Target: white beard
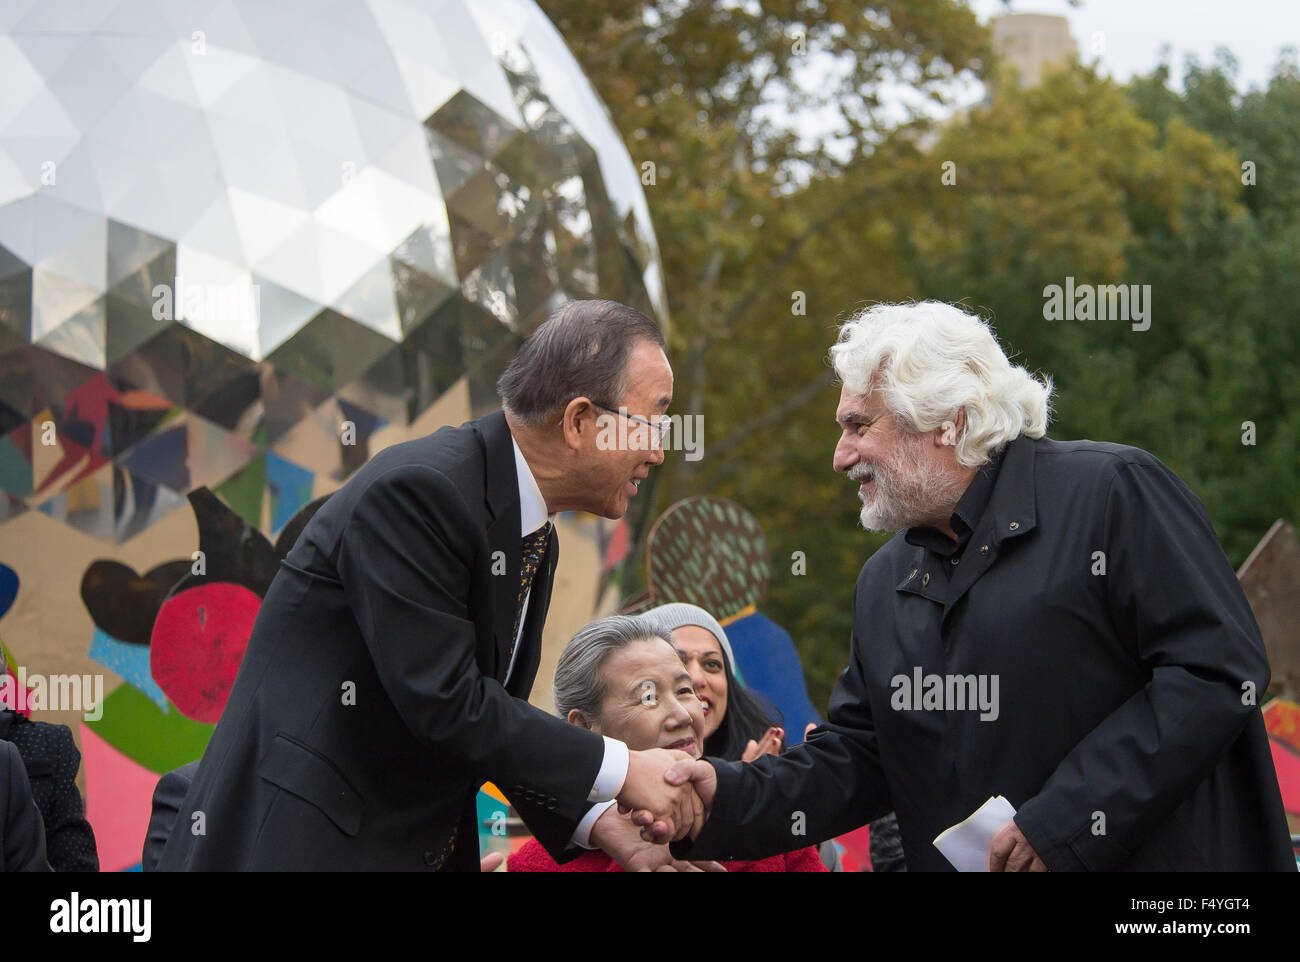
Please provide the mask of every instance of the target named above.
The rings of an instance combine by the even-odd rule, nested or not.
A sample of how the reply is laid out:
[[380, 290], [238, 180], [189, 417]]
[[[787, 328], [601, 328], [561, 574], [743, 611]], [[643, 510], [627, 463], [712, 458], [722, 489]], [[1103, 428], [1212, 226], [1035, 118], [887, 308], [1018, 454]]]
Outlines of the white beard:
[[872, 469], [874, 494], [864, 501], [860, 514], [861, 523], [865, 530], [889, 533], [917, 526], [942, 524], [948, 521], [966, 487], [964, 479], [950, 477], [940, 466], [922, 456], [923, 445], [927, 443], [927, 436], [908, 437], [887, 461], [868, 465], [857, 464], [849, 473], [851, 479], [860, 481], [862, 472]]

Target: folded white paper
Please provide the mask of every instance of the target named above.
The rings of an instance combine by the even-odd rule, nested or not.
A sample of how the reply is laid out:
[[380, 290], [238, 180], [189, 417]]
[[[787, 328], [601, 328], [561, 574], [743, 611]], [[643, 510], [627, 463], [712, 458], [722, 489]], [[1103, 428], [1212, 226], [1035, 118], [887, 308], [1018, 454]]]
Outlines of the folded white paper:
[[987, 870], [987, 853], [989, 842], [1000, 826], [1015, 815], [1016, 809], [1001, 795], [990, 798], [966, 819], [947, 829], [934, 839], [933, 843], [958, 870], [964, 872], [983, 872]]

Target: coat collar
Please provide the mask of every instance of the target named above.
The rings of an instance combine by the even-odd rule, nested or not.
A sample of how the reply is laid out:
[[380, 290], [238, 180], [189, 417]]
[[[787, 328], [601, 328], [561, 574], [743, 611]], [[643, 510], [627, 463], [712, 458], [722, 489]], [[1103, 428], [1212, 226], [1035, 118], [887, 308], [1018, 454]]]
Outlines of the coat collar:
[[1003, 543], [1025, 535], [1035, 529], [1037, 521], [1034, 465], [1037, 440], [1021, 435], [1009, 443], [986, 508], [974, 526], [974, 531], [963, 552], [961, 564], [951, 580], [937, 570], [939, 561], [921, 546], [904, 554], [905, 566], [897, 590], [923, 596], [944, 605], [945, 615], [994, 562]]
[[1022, 536], [1035, 528], [1037, 521], [1034, 465], [1037, 446], [1037, 440], [1021, 435], [1010, 443], [1004, 457], [1001, 469], [984, 515], [976, 525], [976, 538], [983, 534], [995, 544], [1011, 538]]
[[523, 453], [516, 441], [512, 439], [512, 448], [514, 455], [517, 481], [520, 497], [521, 525], [521, 537], [526, 537], [539, 529], [548, 521], [554, 521], [554, 513], [548, 514], [546, 503], [540, 489]]
[[487, 504], [494, 521], [503, 521], [502, 516], [513, 513], [514, 521], [512, 527], [517, 536], [520, 529], [520, 500], [514, 454], [514, 444], [503, 410], [497, 410], [471, 423], [484, 444], [487, 487]]

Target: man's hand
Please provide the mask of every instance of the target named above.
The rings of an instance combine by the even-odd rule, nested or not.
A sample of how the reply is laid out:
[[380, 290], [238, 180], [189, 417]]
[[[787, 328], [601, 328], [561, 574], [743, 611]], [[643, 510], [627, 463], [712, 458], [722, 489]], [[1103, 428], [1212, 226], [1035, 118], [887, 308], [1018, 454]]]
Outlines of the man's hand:
[[1013, 819], [1009, 819], [1001, 825], [990, 840], [987, 856], [987, 871], [992, 872], [1048, 872], [1046, 865], [1038, 856]]
[[660, 749], [630, 752], [627, 776], [617, 798], [621, 810], [632, 810], [634, 823], [648, 830], [641, 835], [648, 841], [667, 842], [698, 833], [703, 824], [705, 809], [691, 782], [673, 783], [667, 779], [667, 773], [675, 763], [693, 761], [685, 752]]
[[628, 817], [620, 814], [615, 806], [610, 806], [594, 824], [591, 834], [591, 841], [611, 856], [628, 872], [670, 871], [689, 872], [726, 872], [725, 868], [716, 862], [687, 862], [674, 859], [666, 845], [655, 844], [642, 840], [636, 827]]
[[[697, 825], [692, 826], [687, 833], [693, 839], [698, 836], [712, 806], [717, 784], [716, 772], [711, 764], [686, 758], [677, 762], [664, 773], [664, 780], [671, 785], [694, 788], [693, 795], [702, 806], [701, 816]], [[664, 843], [678, 839], [683, 835], [669, 835], [649, 811], [640, 810], [632, 812], [632, 822], [642, 827], [641, 837], [654, 843]]]

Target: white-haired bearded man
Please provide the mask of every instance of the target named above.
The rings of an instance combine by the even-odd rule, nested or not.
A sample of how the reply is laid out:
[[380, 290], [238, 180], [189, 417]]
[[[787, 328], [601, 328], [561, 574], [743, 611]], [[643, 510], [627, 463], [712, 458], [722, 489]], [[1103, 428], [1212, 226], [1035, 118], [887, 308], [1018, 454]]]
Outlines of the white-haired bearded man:
[[909, 870], [951, 869], [932, 841], [992, 796], [1003, 795], [1018, 811], [991, 837], [985, 859], [990, 870], [1295, 870], [1288, 832], [1258, 702], [1268, 684], [1269, 668], [1256, 623], [1200, 501], [1170, 470], [1149, 453], [1125, 445], [1046, 438], [1051, 384], [1010, 363], [986, 323], [950, 304], [926, 303], [869, 307], [843, 325], [831, 356], [842, 385], [833, 467], [857, 483], [865, 528], [899, 532], [866, 562], [856, 583], [850, 663], [835, 688], [826, 723], [797, 748], [744, 765], [715, 760], [680, 762], [665, 776], [674, 784], [691, 778], [710, 815], [694, 844], [676, 843], [678, 857], [748, 860], [795, 848], [807, 837], [832, 837], [896, 809]]

